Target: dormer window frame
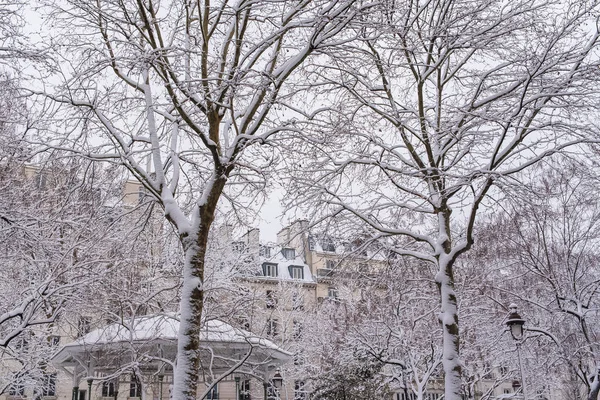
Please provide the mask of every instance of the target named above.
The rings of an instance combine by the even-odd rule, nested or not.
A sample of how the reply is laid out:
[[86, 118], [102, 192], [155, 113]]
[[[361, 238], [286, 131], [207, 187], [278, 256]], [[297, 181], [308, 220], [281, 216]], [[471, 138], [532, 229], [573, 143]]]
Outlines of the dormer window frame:
[[[289, 265], [288, 268], [289, 274], [291, 279], [298, 280], [303, 280], [304, 278], [304, 267], [299, 265]], [[294, 272], [298, 272], [298, 274], [294, 274]]]
[[265, 277], [269, 277], [274, 278], [278, 277], [278, 264], [276, 263], [272, 263], [266, 262], [262, 264], [262, 268], [263, 276]]
[[296, 250], [295, 248], [285, 247], [281, 249], [281, 253], [285, 259], [290, 260], [294, 260], [296, 257]]
[[270, 258], [271, 256], [271, 247], [266, 245], [260, 245], [259, 250], [259, 254], [261, 257]]

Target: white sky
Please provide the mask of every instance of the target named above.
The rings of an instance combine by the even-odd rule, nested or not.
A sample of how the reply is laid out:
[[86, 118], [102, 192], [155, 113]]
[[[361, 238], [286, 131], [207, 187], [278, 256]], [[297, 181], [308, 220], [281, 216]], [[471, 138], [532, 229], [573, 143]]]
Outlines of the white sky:
[[260, 229], [260, 238], [261, 242], [276, 242], [276, 236], [283, 226], [282, 220], [285, 221], [285, 219], [282, 215], [283, 210], [280, 203], [284, 193], [280, 190], [271, 190], [267, 199], [260, 212], [260, 220], [258, 228]]

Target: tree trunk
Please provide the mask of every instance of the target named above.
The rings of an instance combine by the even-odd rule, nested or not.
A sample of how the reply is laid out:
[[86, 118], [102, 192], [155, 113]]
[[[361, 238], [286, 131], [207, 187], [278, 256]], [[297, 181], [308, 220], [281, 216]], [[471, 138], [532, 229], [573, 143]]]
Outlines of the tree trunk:
[[173, 398], [179, 400], [195, 400], [198, 382], [198, 372], [200, 364], [199, 355], [199, 341], [202, 319], [204, 292], [201, 286], [204, 275], [204, 264], [206, 244], [202, 245], [200, 238], [192, 245], [188, 244], [188, 248], [185, 252], [185, 262], [183, 270], [183, 284], [180, 303], [180, 323], [178, 339], [176, 368], [174, 374]]
[[211, 184], [204, 190], [209, 192], [204, 201], [198, 208], [196, 219], [198, 223], [195, 235], [181, 237], [185, 258], [183, 273], [183, 284], [180, 303], [180, 324], [178, 338], [176, 366], [174, 372], [173, 400], [196, 400], [199, 377], [200, 357], [200, 333], [202, 326], [204, 291], [205, 259], [211, 225], [214, 220], [216, 207], [226, 182], [228, 174], [232, 169], [231, 165], [226, 171], [220, 172]]
[[461, 400], [461, 381], [462, 369], [459, 357], [459, 332], [457, 302], [454, 286], [452, 263], [445, 253], [439, 258], [439, 271], [436, 277], [436, 281], [440, 290], [441, 306], [440, 320], [442, 324], [443, 334], [443, 353], [442, 362], [444, 370], [445, 384], [445, 400]]

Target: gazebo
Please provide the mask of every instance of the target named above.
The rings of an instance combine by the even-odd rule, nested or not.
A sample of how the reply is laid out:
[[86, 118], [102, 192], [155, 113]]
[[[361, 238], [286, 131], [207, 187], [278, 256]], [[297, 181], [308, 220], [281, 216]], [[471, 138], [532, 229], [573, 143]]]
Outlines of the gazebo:
[[[150, 386], [156, 400], [169, 398], [164, 389], [172, 378], [174, 361], [176, 356], [179, 322], [175, 314], [162, 314], [128, 319], [120, 323], [113, 323], [103, 328], [92, 331], [71, 343], [64, 345], [52, 358], [53, 364], [73, 378], [73, 400], [91, 400], [92, 385], [95, 380], [105, 382], [126, 374], [134, 374], [141, 389], [142, 382]], [[200, 335], [201, 347], [201, 374], [207, 384], [235, 375], [237, 384], [240, 376], [260, 377], [265, 383], [272, 378], [279, 366], [290, 360], [292, 355], [268, 340], [257, 336], [247, 331], [235, 328], [221, 320], [210, 320], [205, 322]], [[81, 399], [79, 385], [81, 379], [87, 379], [87, 399]], [[117, 393], [103, 393], [103, 397], [118, 397], [118, 382]]]

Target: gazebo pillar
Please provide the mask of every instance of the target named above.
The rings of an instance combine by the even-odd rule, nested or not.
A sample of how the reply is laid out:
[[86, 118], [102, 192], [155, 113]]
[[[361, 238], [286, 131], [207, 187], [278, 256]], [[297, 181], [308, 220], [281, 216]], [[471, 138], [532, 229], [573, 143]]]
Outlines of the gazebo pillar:
[[72, 400], [79, 400], [79, 384], [81, 369], [76, 366], [75, 365], [73, 372], [73, 381], [72, 396]]
[[91, 400], [92, 396], [92, 390], [93, 378], [89, 378], [87, 379], [88, 389], [88, 400]]

